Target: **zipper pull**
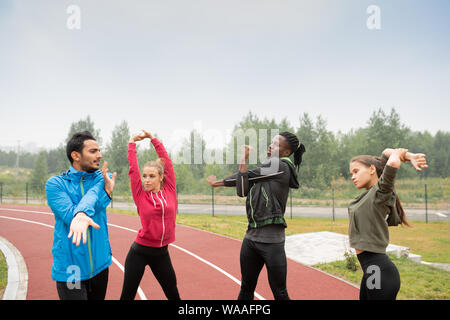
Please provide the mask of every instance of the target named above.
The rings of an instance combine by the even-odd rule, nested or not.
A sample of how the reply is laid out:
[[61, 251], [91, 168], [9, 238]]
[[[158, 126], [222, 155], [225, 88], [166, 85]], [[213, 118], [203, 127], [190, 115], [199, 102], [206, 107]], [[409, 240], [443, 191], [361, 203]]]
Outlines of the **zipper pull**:
[[83, 185], [84, 175], [81, 176], [80, 184], [81, 192], [82, 196], [84, 196], [84, 189]]

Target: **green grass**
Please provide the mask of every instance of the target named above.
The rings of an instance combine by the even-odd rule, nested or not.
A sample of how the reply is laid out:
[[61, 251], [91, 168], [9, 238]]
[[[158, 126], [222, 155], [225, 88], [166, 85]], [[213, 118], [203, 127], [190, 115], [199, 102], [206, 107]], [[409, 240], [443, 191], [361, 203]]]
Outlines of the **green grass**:
[[0, 300], [1, 300], [5, 287], [6, 289], [7, 279], [7, 267], [6, 260], [2, 252], [0, 250]]

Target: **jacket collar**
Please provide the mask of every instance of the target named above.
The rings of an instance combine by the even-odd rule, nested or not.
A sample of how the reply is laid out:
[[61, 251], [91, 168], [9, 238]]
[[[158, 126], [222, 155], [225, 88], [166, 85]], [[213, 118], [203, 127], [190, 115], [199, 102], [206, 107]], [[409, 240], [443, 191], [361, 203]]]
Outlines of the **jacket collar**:
[[84, 171], [79, 171], [77, 170], [71, 165], [69, 169], [63, 174], [65, 178], [70, 179], [68, 180], [77, 179], [81, 179], [82, 176], [91, 177], [96, 175], [99, 170], [89, 173]]

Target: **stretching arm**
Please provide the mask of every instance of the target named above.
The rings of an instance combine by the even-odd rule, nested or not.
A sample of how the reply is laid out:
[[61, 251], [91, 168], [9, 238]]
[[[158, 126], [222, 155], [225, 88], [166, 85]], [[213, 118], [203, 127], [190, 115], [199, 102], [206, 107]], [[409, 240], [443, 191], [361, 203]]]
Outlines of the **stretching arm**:
[[[426, 155], [422, 153], [412, 153], [405, 149], [397, 149], [386, 148], [382, 153], [382, 157], [389, 162], [391, 155], [398, 153], [398, 156], [401, 162], [405, 162], [409, 161], [414, 168], [418, 171], [422, 171], [422, 168], [427, 168], [428, 166], [426, 162]], [[399, 153], [398, 152], [398, 150], [402, 150], [403, 151]], [[396, 160], [392, 159], [392, 161], [396, 162]], [[398, 167], [400, 166], [398, 163]]]

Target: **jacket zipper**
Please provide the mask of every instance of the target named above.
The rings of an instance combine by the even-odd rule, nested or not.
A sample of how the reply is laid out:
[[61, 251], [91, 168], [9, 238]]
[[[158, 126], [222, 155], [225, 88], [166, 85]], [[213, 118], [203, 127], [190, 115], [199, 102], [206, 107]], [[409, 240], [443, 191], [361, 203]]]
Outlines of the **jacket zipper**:
[[[91, 272], [90, 273], [90, 278], [92, 278], [93, 274], [93, 264], [91, 247], [90, 234], [90, 228], [88, 225], [87, 234], [87, 240], [89, 256], [90, 268]], [[81, 193], [84, 198], [84, 190], [83, 183], [84, 175], [82, 175], [80, 181]]]
[[266, 200], [266, 207], [268, 207], [268, 203], [269, 199], [265, 191], [264, 187], [262, 187], [262, 191], [264, 196]]
[[163, 203], [159, 197], [157, 193], [156, 192], [156, 196], [160, 202], [162, 207], [162, 226], [163, 228], [161, 240], [160, 247], [162, 247], [165, 231], [164, 215], [165, 213], [164, 209], [164, 205]]
[[253, 185], [250, 190], [249, 192], [250, 194], [250, 200], [249, 198], [250, 202], [251, 212], [251, 217], [253, 221], [255, 229], [256, 227], [256, 222], [254, 218], [254, 210], [252, 204], [252, 191], [255, 185]]

